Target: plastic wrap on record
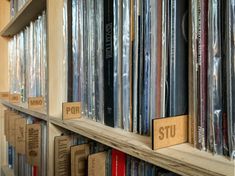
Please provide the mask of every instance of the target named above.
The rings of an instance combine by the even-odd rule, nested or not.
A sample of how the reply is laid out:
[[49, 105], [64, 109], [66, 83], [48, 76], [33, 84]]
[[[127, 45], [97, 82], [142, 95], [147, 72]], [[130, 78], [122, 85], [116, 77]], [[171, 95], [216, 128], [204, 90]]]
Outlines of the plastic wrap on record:
[[134, 46], [135, 30], [135, 20], [134, 22], [135, 17], [135, 13], [134, 0], [131, 0], [130, 3], [130, 51], [129, 60], [129, 64], [130, 86], [130, 120], [129, 131], [133, 131], [133, 66]]
[[150, 6], [150, 0], [148, 0], [143, 3], [144, 8], [143, 13], [144, 11], [144, 66], [143, 93], [143, 99], [142, 105], [143, 103], [142, 116], [142, 123], [143, 127], [142, 134], [149, 135], [150, 129], [150, 83], [151, 83], [150, 79], [151, 69], [150, 71], [151, 57], [151, 25]]
[[13, 54], [15, 50], [14, 49], [14, 39], [10, 39], [12, 40], [9, 40], [8, 45], [8, 62], [9, 78], [9, 92], [12, 93], [13, 93], [13, 78], [14, 74], [13, 63]]
[[160, 116], [162, 117], [166, 117], [166, 102], [167, 94], [166, 89], [167, 91], [167, 70], [168, 66], [167, 62], [168, 58], [168, 22], [169, 24], [168, 17], [168, 9], [169, 3], [168, 5], [168, 0], [163, 0], [162, 3], [162, 56], [161, 60], [162, 59], [161, 84], [161, 109]]
[[131, 118], [130, 111], [130, 75], [130, 50], [130, 1], [128, 0], [123, 0], [123, 39], [122, 54], [123, 58], [122, 65], [122, 86], [123, 92], [122, 96], [123, 104], [122, 110], [123, 108], [123, 125], [125, 130], [129, 131], [130, 129], [130, 123], [131, 121], [130, 116]]
[[62, 96], [65, 102], [67, 102], [68, 98], [68, 66], [68, 19], [67, 21], [68, 17], [68, 0], [64, 0], [63, 11], [63, 52], [62, 69], [62, 76], [63, 76], [62, 80], [63, 80], [61, 84], [63, 85], [63, 89], [64, 91]]
[[207, 49], [208, 45], [207, 45], [208, 23], [208, 2], [207, 0], [201, 1], [202, 0], [199, 1], [201, 8], [200, 20], [199, 29], [201, 30], [197, 31], [200, 33], [199, 43], [199, 47], [197, 48], [201, 49], [198, 51], [200, 58], [199, 57], [200, 73], [200, 79], [199, 84], [200, 82], [200, 95], [199, 93], [200, 100], [199, 105], [200, 103], [200, 118], [200, 122], [198, 125], [198, 148], [202, 150], [206, 150], [206, 125], [207, 97], [207, 59], [208, 61], [207, 53]]
[[21, 57], [20, 48], [20, 43], [21, 37], [20, 39], [20, 34], [17, 34], [16, 37], [16, 57], [13, 59], [16, 59], [16, 74], [14, 80], [15, 78], [15, 84], [16, 82], [15, 89], [15, 93], [20, 94], [21, 94], [21, 72], [22, 74], [21, 65], [21, 60], [20, 55]]
[[228, 24], [226, 26], [226, 40], [227, 44], [226, 46], [227, 50], [226, 55], [226, 62], [227, 73], [226, 71], [227, 79], [227, 94], [230, 96], [227, 96], [227, 117], [228, 135], [229, 149], [229, 153], [231, 158], [235, 158], [235, 110], [234, 106], [235, 100], [235, 67], [234, 69], [235, 61], [235, 50], [234, 52], [235, 47], [235, 43], [234, 39], [235, 33], [235, 25], [234, 27], [235, 19], [235, 1], [233, 0], [228, 0], [226, 6], [227, 13], [226, 15], [226, 19]]
[[122, 75], [121, 77], [122, 68], [122, 25], [122, 0], [114, 0], [114, 8], [113, 6], [114, 12], [114, 30], [113, 28], [114, 34], [113, 33], [114, 43], [114, 84], [113, 89], [114, 93], [114, 127], [121, 128], [123, 128], [122, 108]]
[[78, 17], [79, 19], [78, 10], [78, 1], [76, 0], [72, 0], [72, 50], [73, 68], [73, 72], [72, 74], [73, 78], [72, 99], [73, 97], [72, 101], [76, 102], [80, 102], [81, 98], [80, 99], [81, 94], [80, 93], [80, 59], [78, 56], [78, 52], [80, 52], [78, 46], [78, 39], [79, 41], [78, 34], [79, 33], [78, 26]]
[[94, 27], [95, 21], [95, 4], [93, 0], [89, 0], [87, 1], [88, 19], [88, 90], [88, 117], [91, 119], [96, 120], [95, 115], [95, 45], [96, 47], [95, 41], [95, 25]]
[[35, 55], [36, 62], [34, 63], [36, 63], [35, 67], [36, 71], [36, 96], [41, 96], [41, 86], [42, 88], [41, 79], [41, 52], [42, 48], [41, 43], [41, 39], [42, 25], [41, 16], [39, 16], [37, 20], [35, 22], [36, 27], [35, 30], [36, 44], [34, 45], [35, 49], [36, 57]]
[[78, 52], [79, 58], [81, 62], [80, 69], [81, 87], [81, 99], [82, 113], [83, 115], [87, 115], [87, 88], [86, 90], [87, 81], [86, 77], [87, 73], [86, 65], [87, 60], [85, 56], [86, 52], [86, 47], [83, 46], [86, 44], [85, 37], [83, 34], [83, 32], [87, 30], [85, 30], [85, 24], [86, 20], [84, 13], [86, 12], [85, 7], [85, 1], [78, 1], [78, 22], [79, 22], [78, 29], [79, 33], [78, 34], [79, 41], [78, 39]]
[[46, 13], [45, 10], [42, 14], [42, 22], [41, 27], [42, 25], [41, 34], [41, 64], [40, 62], [41, 71], [40, 75], [41, 79], [41, 96], [44, 97], [45, 101], [45, 106], [46, 108], [47, 100], [47, 94], [48, 96], [47, 89], [48, 87], [47, 74], [48, 76], [47, 71], [47, 24], [46, 17]]
[[80, 14], [80, 19], [82, 19], [80, 23], [81, 23], [80, 28], [80, 37], [81, 35], [83, 40], [81, 44], [82, 47], [83, 55], [81, 55], [83, 59], [83, 64], [82, 70], [84, 70], [80, 73], [84, 74], [82, 76], [82, 112], [87, 118], [88, 116], [88, 35], [83, 35], [88, 33], [86, 32], [89, 31], [88, 26], [88, 7], [87, 5], [88, 1], [81, 1]]
[[220, 0], [216, 1], [209, 1], [209, 23], [208, 29], [210, 32], [208, 35], [208, 87], [211, 87], [208, 90], [208, 139], [210, 150], [218, 154], [222, 154], [223, 150], [223, 146], [222, 143], [223, 139], [222, 134], [222, 93], [221, 66], [222, 62], [221, 53], [221, 36], [220, 5]]
[[103, 0], [96, 0], [95, 3], [95, 28], [96, 40], [95, 38], [96, 43], [96, 47], [95, 68], [95, 102], [96, 116], [96, 120], [100, 122], [100, 123], [104, 123], [104, 86], [103, 65], [104, 51], [103, 53], [104, 33], [104, 9]]
[[28, 67], [29, 73], [28, 71], [29, 86], [28, 97], [35, 97], [36, 95], [36, 76], [35, 61], [35, 57], [36, 53], [34, 53], [34, 45], [36, 45], [36, 40], [34, 40], [34, 29], [35, 27], [32, 21], [30, 24], [29, 31], [28, 46], [30, 46], [29, 48], [28, 63]]
[[191, 85], [189, 95], [192, 100], [193, 101], [188, 103], [190, 103], [189, 110], [189, 115], [191, 120], [190, 124], [191, 124], [190, 128], [191, 127], [190, 131], [191, 135], [190, 137], [191, 143], [196, 144], [196, 119], [198, 115], [198, 107], [197, 109], [198, 103], [197, 105], [198, 99], [198, 73], [197, 75], [198, 70], [197, 51], [197, 31], [198, 33], [197, 26], [198, 24], [197, 1], [192, 0], [191, 3], [190, 7], [191, 7], [190, 15], [192, 20], [191, 23], [191, 37], [189, 45], [191, 45], [190, 61], [190, 65], [189, 69], [193, 69], [191, 70], [189, 70], [192, 81], [191, 80], [190, 85]]
[[143, 109], [142, 105], [143, 99], [142, 101], [143, 87], [143, 77], [144, 71], [143, 73], [144, 63], [144, 53], [143, 49], [144, 47], [143, 43], [144, 37], [144, 30], [143, 25], [144, 27], [143, 16], [143, 1], [139, 1], [139, 5], [138, 9], [139, 13], [139, 29], [138, 44], [139, 48], [138, 59], [139, 64], [138, 69], [138, 107], [139, 125], [138, 127], [140, 135], [142, 132], [143, 127], [142, 120], [142, 113]]
[[20, 86], [21, 100], [22, 102], [26, 102], [26, 88], [27, 88], [25, 84], [26, 78], [25, 79], [26, 72], [25, 55], [25, 45], [24, 47], [25, 42], [23, 41], [25, 41], [25, 37], [23, 36], [25, 36], [24, 31], [23, 31], [19, 33], [19, 53], [20, 65], [21, 69], [20, 67], [21, 72], [20, 79], [21, 81]]
[[25, 32], [25, 55], [26, 71], [26, 96], [27, 100], [29, 96], [31, 89], [30, 91], [31, 75], [32, 77], [30, 70], [31, 64], [31, 60], [32, 60], [30, 56], [31, 47], [29, 46], [31, 46], [30, 43], [30, 27], [26, 27]]
[[139, 53], [138, 51], [139, 47], [138, 45], [139, 25], [139, 0], [134, 0], [133, 6], [134, 4], [134, 9], [133, 16], [134, 14], [133, 20], [134, 32], [132, 46], [133, 44], [132, 57], [133, 73], [132, 84], [133, 91], [132, 95], [133, 99], [132, 108], [132, 114], [133, 128], [133, 132], [136, 133], [138, 132], [138, 116], [139, 118], [138, 111], [138, 65], [139, 61], [138, 57]]
[[170, 3], [170, 31], [169, 35], [170, 39], [169, 62], [169, 73], [168, 96], [169, 96], [167, 100], [169, 104], [167, 108], [169, 108], [169, 116], [175, 116], [185, 114], [187, 114], [188, 110], [188, 83], [187, 70], [188, 66], [187, 57], [188, 57], [187, 50], [188, 52], [187, 44], [188, 36], [187, 17], [188, 5], [187, 0], [181, 1], [176, 0], [172, 0]]

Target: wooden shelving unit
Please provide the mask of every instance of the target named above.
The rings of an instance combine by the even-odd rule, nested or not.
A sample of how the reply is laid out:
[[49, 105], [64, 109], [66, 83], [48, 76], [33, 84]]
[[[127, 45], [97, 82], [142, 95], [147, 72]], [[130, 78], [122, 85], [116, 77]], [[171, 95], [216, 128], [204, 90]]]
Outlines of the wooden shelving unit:
[[84, 118], [78, 120], [74, 120], [64, 121], [57, 118], [50, 118], [51, 123], [61, 127], [72, 131], [116, 149], [122, 151], [140, 159], [147, 161], [153, 164], [182, 175], [189, 176], [189, 175], [208, 176], [212, 176], [229, 175], [233, 176], [235, 172], [234, 167], [235, 162], [221, 156], [214, 156], [210, 153], [203, 152], [198, 150], [194, 148], [188, 144], [183, 144], [154, 151], [151, 148], [151, 138], [142, 136], [124, 131], [120, 129], [114, 129], [92, 121]]
[[[187, 144], [183, 144], [154, 151], [151, 148], [151, 138], [127, 132], [123, 130], [109, 127], [87, 119], [83, 117], [82, 119], [62, 121], [62, 103], [65, 102], [66, 96], [64, 89], [63, 68], [64, 45], [63, 38], [63, 0], [29, 0], [21, 10], [17, 14], [14, 18], [9, 21], [9, 9], [10, 3], [6, 0], [0, 2], [0, 28], [1, 32], [0, 41], [1, 56], [0, 61], [0, 70], [4, 73], [0, 75], [0, 92], [9, 91], [8, 74], [8, 52], [7, 47], [8, 41], [8, 37], [16, 34], [29, 24], [31, 20], [35, 19], [45, 8], [47, 12], [48, 30], [48, 90], [48, 101], [47, 106], [48, 111], [45, 112], [41, 111], [28, 109], [27, 104], [13, 104], [7, 101], [0, 100], [0, 127], [3, 126], [3, 112], [6, 107], [25, 113], [43, 120], [47, 122], [48, 132], [47, 158], [48, 162], [48, 170], [47, 175], [54, 175], [54, 137], [59, 135], [67, 130], [71, 131], [106, 145], [124, 152], [135, 157], [151, 163], [155, 165], [185, 176], [235, 176], [235, 163], [227, 158], [220, 156], [214, 156], [210, 153], [200, 151]], [[0, 158], [2, 161], [1, 171], [6, 175], [14, 175], [12, 170], [6, 166], [6, 159]], [[0, 128], [0, 137], [3, 142], [5, 147], [6, 140], [3, 136], [3, 128]], [[5, 151], [2, 146], [1, 152]]]
[[46, 0], [28, 0], [28, 1], [22, 8], [19, 12], [17, 12], [16, 16], [11, 19], [10, 21], [4, 28], [1, 32], [1, 36], [7, 37], [8, 36], [12, 36], [18, 33], [19, 32], [33, 20], [38, 16], [38, 14], [42, 12], [46, 7]]
[[36, 117], [42, 120], [47, 121], [47, 116], [45, 111], [38, 110], [34, 110], [28, 109], [28, 105], [25, 103], [24, 105], [23, 103], [17, 104], [13, 104], [7, 101], [1, 100], [0, 99], [0, 103], [9, 108], [11, 108], [24, 113], [30, 115], [34, 117]]

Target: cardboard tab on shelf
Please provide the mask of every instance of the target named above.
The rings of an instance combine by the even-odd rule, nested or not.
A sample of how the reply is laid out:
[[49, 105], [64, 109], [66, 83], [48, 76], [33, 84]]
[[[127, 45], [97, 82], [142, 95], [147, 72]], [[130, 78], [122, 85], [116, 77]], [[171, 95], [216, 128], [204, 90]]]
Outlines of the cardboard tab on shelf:
[[31, 109], [42, 109], [44, 106], [44, 98], [42, 97], [29, 97], [28, 100], [28, 108]]
[[21, 94], [10, 94], [9, 99], [10, 102], [13, 103], [20, 103], [21, 96], [19, 95]]
[[41, 124], [30, 124], [26, 126], [26, 135], [27, 133], [26, 140], [27, 138], [26, 145], [26, 152], [27, 160], [30, 165], [38, 166], [41, 154]]
[[68, 103], [63, 103], [62, 107], [63, 111], [63, 120], [76, 119], [81, 117], [81, 102], [66, 102]]
[[153, 119], [153, 126], [152, 145], [152, 149], [154, 150], [179, 144], [187, 142], [188, 136], [188, 116], [186, 115], [182, 115], [184, 116], [180, 116], [165, 118], [161, 118]]
[[9, 100], [9, 92], [0, 92], [0, 99], [5, 100]]
[[20, 154], [25, 155], [26, 151], [26, 125], [27, 123], [26, 118], [19, 118], [17, 119], [16, 120], [15, 129], [16, 133], [16, 137], [15, 135], [16, 140], [15, 144], [16, 152]]

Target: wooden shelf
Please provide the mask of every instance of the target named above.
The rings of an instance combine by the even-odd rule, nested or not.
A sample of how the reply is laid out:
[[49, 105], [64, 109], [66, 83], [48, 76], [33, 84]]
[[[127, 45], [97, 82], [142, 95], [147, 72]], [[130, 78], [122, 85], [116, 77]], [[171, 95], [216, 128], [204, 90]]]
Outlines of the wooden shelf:
[[0, 100], [0, 103], [6, 106], [7, 107], [12, 108], [16, 110], [32, 116], [43, 120], [46, 121], [47, 121], [47, 116], [45, 111], [38, 110], [34, 110], [28, 109], [28, 107], [26, 103], [22, 104], [24, 103], [17, 104], [13, 104], [8, 101], [2, 100]]
[[5, 37], [12, 36], [18, 33], [19, 32], [30, 23], [30, 21], [34, 20], [46, 7], [46, 0], [28, 0], [25, 5], [21, 8], [21, 10], [17, 12], [16, 16], [14, 16], [1, 32], [0, 34]]
[[9, 166], [2, 166], [2, 170], [3, 176], [14, 176], [14, 174], [13, 170], [8, 167]]
[[55, 125], [62, 127], [69, 130], [106, 145], [119, 150], [126, 153], [138, 158], [146, 161], [158, 166], [179, 174], [187, 176], [219, 176], [223, 175], [230, 176], [234, 176], [235, 171], [234, 170], [235, 166], [234, 162], [222, 156], [214, 156], [210, 153], [200, 151], [194, 148], [188, 144], [183, 144], [154, 151], [151, 148], [151, 141], [150, 137], [141, 136], [133, 133], [126, 132], [120, 129], [111, 128], [103, 125], [84, 118], [76, 120], [63, 121], [57, 118], [50, 118], [50, 122]]

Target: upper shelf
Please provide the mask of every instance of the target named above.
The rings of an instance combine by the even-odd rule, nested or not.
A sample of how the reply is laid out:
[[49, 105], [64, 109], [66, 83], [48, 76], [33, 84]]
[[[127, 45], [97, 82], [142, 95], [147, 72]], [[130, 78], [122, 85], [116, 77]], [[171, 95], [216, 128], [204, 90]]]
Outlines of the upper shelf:
[[84, 118], [76, 120], [63, 121], [57, 118], [50, 118], [50, 122], [56, 125], [74, 132], [91, 139], [104, 144], [111, 147], [133, 156], [151, 163], [158, 166], [182, 175], [193, 176], [219, 176], [223, 175], [230, 176], [234, 176], [234, 170], [235, 166], [233, 161], [221, 156], [214, 156], [210, 153], [200, 151], [194, 148], [188, 144], [183, 144], [154, 151], [151, 148], [151, 141], [150, 137], [141, 136], [133, 133], [126, 132], [120, 129], [111, 128]]
[[28, 0], [25, 5], [21, 8], [21, 10], [17, 12], [17, 13], [10, 21], [1, 32], [0, 34], [5, 37], [12, 36], [18, 33], [19, 32], [30, 23], [30, 21], [34, 20], [46, 7], [46, 0]]
[[45, 121], [47, 121], [47, 116], [45, 111], [37, 110], [36, 109], [34, 110], [28, 109], [28, 108], [27, 104], [19, 103], [21, 104], [13, 104], [8, 101], [2, 100], [0, 100], [0, 103], [6, 106], [7, 107], [12, 108], [23, 113], [30, 115], [37, 118], [41, 119]]

